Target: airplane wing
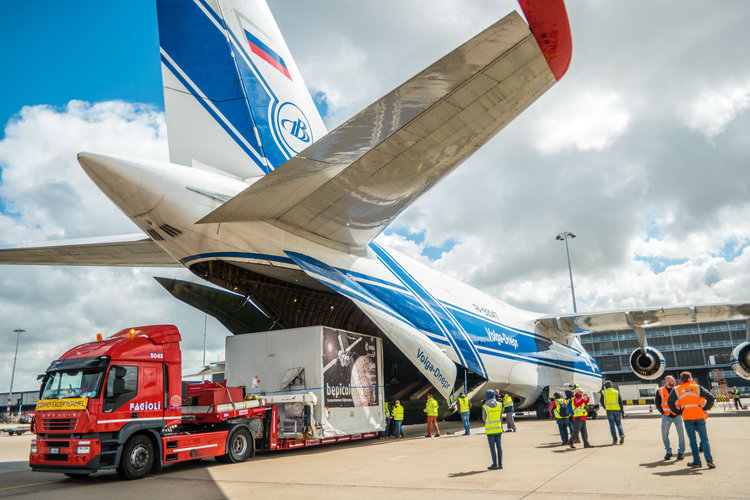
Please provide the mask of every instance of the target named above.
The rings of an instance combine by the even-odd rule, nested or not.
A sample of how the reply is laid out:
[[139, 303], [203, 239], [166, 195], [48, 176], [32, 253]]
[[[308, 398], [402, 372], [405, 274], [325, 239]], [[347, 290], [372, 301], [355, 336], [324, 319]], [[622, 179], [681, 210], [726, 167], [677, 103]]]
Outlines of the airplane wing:
[[552, 332], [558, 332], [564, 334], [581, 334], [599, 331], [604, 331], [645, 328], [692, 323], [697, 323], [746, 319], [750, 318], [750, 303], [729, 303], [686, 306], [660, 307], [591, 313], [544, 316], [536, 320], [537, 325]]
[[133, 234], [107, 237], [54, 241], [42, 243], [24, 247], [10, 247], [0, 249], [0, 264], [31, 265], [61, 265], [94, 266], [175, 267], [182, 267], [181, 264], [164, 251], [153, 241], [143, 234]]
[[287, 230], [330, 246], [361, 247], [369, 243], [402, 211], [485, 143], [561, 78], [568, 66], [571, 54], [570, 30], [562, 0], [551, 0], [544, 2], [521, 2], [532, 28], [514, 11], [380, 99], [202, 219], [199, 223], [211, 223], [266, 220]]

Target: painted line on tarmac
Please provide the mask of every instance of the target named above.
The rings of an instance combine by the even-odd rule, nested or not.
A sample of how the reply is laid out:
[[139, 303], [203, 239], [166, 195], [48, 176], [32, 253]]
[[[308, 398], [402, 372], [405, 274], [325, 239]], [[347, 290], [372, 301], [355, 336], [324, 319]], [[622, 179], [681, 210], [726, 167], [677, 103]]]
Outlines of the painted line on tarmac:
[[0, 491], [10, 490], [13, 489], [22, 488], [41, 485], [55, 483], [60, 481], [45, 481], [47, 482], [32, 483], [14, 486], [8, 487], [4, 487], [0, 488]]

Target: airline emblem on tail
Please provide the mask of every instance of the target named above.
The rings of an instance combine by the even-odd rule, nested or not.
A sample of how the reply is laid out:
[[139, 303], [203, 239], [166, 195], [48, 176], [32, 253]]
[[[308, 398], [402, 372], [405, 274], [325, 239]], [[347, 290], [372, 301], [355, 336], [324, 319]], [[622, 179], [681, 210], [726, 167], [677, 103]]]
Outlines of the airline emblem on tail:
[[280, 136], [286, 147], [294, 153], [297, 154], [312, 143], [312, 130], [306, 117], [302, 111], [294, 104], [290, 102], [285, 102], [279, 107], [276, 115], [277, 127]]

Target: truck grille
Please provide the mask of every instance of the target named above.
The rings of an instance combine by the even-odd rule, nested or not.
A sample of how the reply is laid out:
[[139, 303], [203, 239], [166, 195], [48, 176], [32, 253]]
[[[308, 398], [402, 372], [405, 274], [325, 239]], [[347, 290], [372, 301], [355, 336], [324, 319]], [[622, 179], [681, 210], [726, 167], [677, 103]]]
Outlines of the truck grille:
[[47, 419], [44, 421], [45, 429], [48, 431], [71, 431], [75, 429], [77, 421], [76, 419], [59, 418], [61, 419]]

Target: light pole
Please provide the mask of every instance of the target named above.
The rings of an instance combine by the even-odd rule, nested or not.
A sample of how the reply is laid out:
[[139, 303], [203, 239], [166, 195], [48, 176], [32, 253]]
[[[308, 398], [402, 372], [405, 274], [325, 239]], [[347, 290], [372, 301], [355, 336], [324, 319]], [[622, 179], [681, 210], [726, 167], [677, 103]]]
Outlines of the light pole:
[[569, 272], [571, 293], [572, 294], [572, 298], [574, 313], [576, 313], [577, 309], [574, 291], [572, 272], [569, 253], [568, 240], [570, 238], [575, 238], [577, 234], [567, 231], [565, 231], [556, 235], [556, 240], [563, 241], [565, 242], [566, 253]]
[[14, 358], [9, 392], [7, 404], [7, 410], [6, 417], [10, 417], [12, 394], [15, 368], [18, 350], [18, 346], [21, 333], [25, 333], [25, 330], [21, 329], [14, 329], [13, 333], [17, 334], [17, 339]]

